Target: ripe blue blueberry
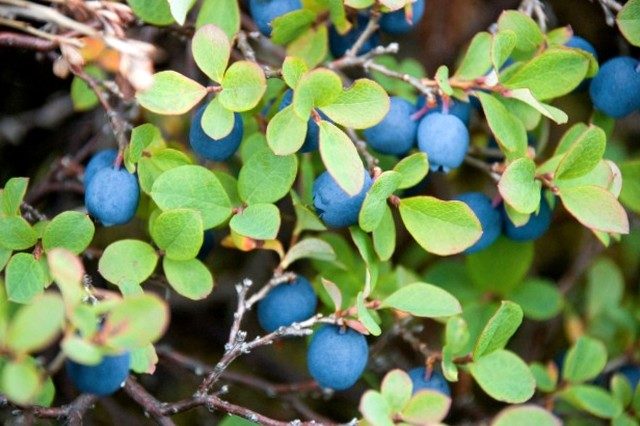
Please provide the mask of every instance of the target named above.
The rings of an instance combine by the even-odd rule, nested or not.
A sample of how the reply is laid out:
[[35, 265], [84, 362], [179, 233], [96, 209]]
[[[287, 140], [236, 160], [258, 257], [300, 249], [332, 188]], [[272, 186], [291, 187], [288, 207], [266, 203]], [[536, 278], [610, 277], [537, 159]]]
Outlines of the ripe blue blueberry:
[[632, 389], [636, 390], [635, 389], [640, 381], [640, 367], [636, 365], [632, 365], [628, 364], [621, 367], [616, 373], [624, 375], [631, 385]]
[[251, 15], [259, 30], [262, 34], [268, 37], [271, 35], [272, 28], [271, 25], [273, 20], [278, 17], [297, 9], [301, 9], [302, 5], [300, 0], [249, 0], [249, 7]]
[[372, 127], [367, 129], [363, 132], [370, 146], [380, 153], [394, 155], [401, 155], [406, 153], [414, 146], [417, 132], [418, 122], [412, 119], [411, 115], [416, 112], [414, 105], [400, 97], [395, 96], [390, 98], [390, 110], [380, 123]]
[[346, 389], [354, 385], [361, 375], [366, 367], [369, 351], [365, 337], [351, 328], [342, 329], [334, 325], [323, 325], [314, 332], [308, 349], [307, 358], [308, 368], [311, 375], [321, 387], [342, 390]]
[[295, 322], [300, 322], [309, 318], [315, 314], [317, 303], [317, 297], [311, 285], [307, 279], [299, 275], [295, 281], [278, 285], [269, 291], [264, 299], [259, 302], [257, 310], [258, 318], [260, 324], [265, 331], [272, 332], [283, 326], [288, 326]]
[[390, 34], [399, 35], [407, 33], [417, 26], [424, 14], [425, 10], [425, 0], [417, 0], [412, 5], [412, 22], [410, 23], [407, 21], [404, 8], [395, 11], [390, 13], [383, 14], [380, 20], [380, 26], [383, 31]]
[[111, 167], [107, 167], [97, 172], [88, 184], [85, 193], [85, 203], [88, 213], [97, 219], [105, 226], [119, 225], [127, 223], [134, 217], [139, 201], [140, 193], [138, 181], [135, 175], [129, 173], [124, 167], [117, 169]]
[[197, 154], [204, 159], [216, 161], [224, 161], [233, 155], [238, 148], [242, 140], [243, 134], [243, 122], [241, 117], [238, 113], [234, 113], [234, 124], [230, 133], [226, 136], [220, 139], [214, 139], [207, 135], [202, 128], [201, 120], [206, 106], [202, 106], [196, 113], [191, 124], [189, 136], [190, 145]]
[[[304, 153], [309, 152], [317, 151], [319, 146], [319, 125], [310, 117], [307, 124], [307, 131], [304, 143], [303, 144], [299, 151]], [[279, 111], [292, 104], [293, 96], [293, 91], [289, 89], [285, 93], [279, 107]], [[331, 121], [325, 114], [320, 111], [318, 111], [323, 120]]]
[[427, 370], [423, 367], [418, 367], [407, 371], [410, 377], [413, 385], [413, 394], [423, 390], [431, 390], [439, 392], [449, 397], [452, 395], [448, 384], [443, 375], [437, 371], [432, 371], [431, 376], [427, 379], [425, 375]]
[[[339, 34], [335, 28], [332, 25], [329, 30], [329, 48], [334, 58], [342, 57], [346, 52], [356, 41], [362, 33], [368, 24], [369, 17], [358, 13], [356, 22], [353, 25], [352, 29], [343, 35]], [[376, 31], [362, 46], [357, 53], [359, 55], [365, 54], [375, 47], [379, 44], [379, 35]]]
[[456, 199], [467, 204], [475, 214], [479, 220], [481, 224], [483, 232], [481, 238], [472, 246], [465, 250], [465, 253], [473, 253], [484, 249], [490, 246], [500, 235], [502, 231], [502, 217], [501, 212], [492, 205], [492, 200], [484, 194], [477, 192], [470, 192], [459, 195]]
[[545, 198], [542, 197], [538, 214], [532, 214], [528, 222], [524, 225], [520, 227], [517, 227], [511, 222], [503, 208], [504, 234], [511, 239], [519, 241], [526, 241], [538, 239], [549, 229], [552, 217], [552, 212]]
[[118, 152], [116, 149], [105, 149], [95, 153], [91, 159], [88, 163], [85, 169], [84, 176], [84, 187], [86, 192], [88, 184], [99, 170], [109, 167], [113, 166]]
[[[473, 107], [472, 102], [465, 102], [458, 100], [451, 99], [449, 104], [449, 108], [448, 113], [457, 117], [468, 127], [470, 123]], [[439, 112], [443, 113], [442, 104], [442, 100], [438, 99], [437, 106], [432, 109], [428, 111], [428, 113]], [[417, 101], [416, 106], [418, 110], [424, 107], [426, 101], [426, 97], [420, 96]], [[471, 98], [472, 100], [477, 98]]]
[[605, 114], [615, 118], [620, 118], [624, 117], [640, 107], [640, 62], [633, 58], [626, 56], [621, 56], [612, 59], [604, 63], [600, 68], [598, 73], [593, 79], [590, 86], [590, 94], [594, 107]]
[[445, 114], [438, 112], [434, 112], [425, 116], [421, 121], [418, 127], [417, 139], [419, 149], [428, 155], [431, 170], [447, 172], [460, 166], [463, 162], [469, 146], [469, 133], [467, 128], [463, 122], [456, 116], [449, 114]]
[[66, 360], [66, 370], [69, 377], [75, 386], [80, 392], [92, 394], [100, 396], [107, 396], [117, 391], [129, 375], [130, 353], [126, 352], [113, 356], [104, 356], [100, 363], [96, 365], [84, 365], [71, 360]]
[[369, 174], [365, 172], [365, 177], [364, 184], [360, 192], [354, 196], [349, 196], [338, 184], [328, 172], [325, 172], [316, 178], [313, 185], [313, 195], [314, 205], [316, 212], [320, 218], [328, 227], [335, 228], [340, 228], [349, 226], [357, 223], [360, 209], [364, 201], [366, 194], [372, 183]]

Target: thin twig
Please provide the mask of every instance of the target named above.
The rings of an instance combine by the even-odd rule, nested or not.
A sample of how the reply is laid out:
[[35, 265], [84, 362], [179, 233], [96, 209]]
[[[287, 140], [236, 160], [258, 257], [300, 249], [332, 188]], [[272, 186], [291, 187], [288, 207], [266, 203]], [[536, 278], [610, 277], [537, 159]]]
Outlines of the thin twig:
[[276, 274], [257, 292], [250, 297], [246, 302], [246, 310], [250, 310], [254, 304], [263, 299], [270, 290], [276, 286], [288, 282], [292, 282], [297, 278], [297, 274], [290, 272], [284, 272], [286, 273]]
[[352, 141], [360, 155], [364, 158], [368, 171], [373, 171], [374, 168], [378, 166], [379, 160], [375, 157], [368, 151], [366, 142], [359, 138], [355, 130], [350, 128], [345, 128], [346, 132], [349, 137]]

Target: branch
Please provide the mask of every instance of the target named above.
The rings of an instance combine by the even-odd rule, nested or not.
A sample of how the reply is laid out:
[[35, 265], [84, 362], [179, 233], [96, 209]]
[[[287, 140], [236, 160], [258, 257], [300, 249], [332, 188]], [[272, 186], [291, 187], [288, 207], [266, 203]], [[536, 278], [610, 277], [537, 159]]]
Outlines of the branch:
[[548, 19], [546, 14], [544, 10], [545, 6], [541, 0], [522, 0], [522, 1], [519, 7], [519, 10], [529, 16], [536, 19], [539, 27], [543, 32], [547, 32], [547, 23]]
[[290, 282], [294, 281], [297, 277], [296, 273], [290, 272], [284, 272], [286, 273], [276, 274], [257, 292], [249, 298], [246, 302], [246, 310], [250, 310], [254, 304], [263, 299], [270, 290], [278, 285], [286, 282]]
[[615, 26], [616, 17], [617, 13], [622, 10], [623, 6], [615, 0], [598, 0], [598, 4], [599, 3], [605, 15], [606, 24], [610, 26]]
[[62, 419], [66, 419], [69, 425], [76, 426], [82, 425], [82, 418], [85, 412], [94, 405], [98, 398], [93, 395], [84, 394], [79, 396], [69, 404], [58, 407], [34, 407], [31, 411], [35, 416], [41, 418]]
[[249, 61], [258, 64], [262, 68], [267, 78], [277, 77], [281, 76], [281, 71], [272, 69], [269, 65], [264, 64], [260, 64], [257, 60], [255, 51], [251, 46], [248, 40], [247, 34], [243, 31], [239, 31], [237, 35], [237, 46], [240, 51], [245, 58]]
[[352, 141], [360, 155], [364, 158], [368, 170], [371, 171], [379, 165], [379, 160], [375, 157], [368, 151], [366, 142], [360, 139], [355, 130], [350, 128], [345, 128], [346, 132], [349, 137]]
[[125, 382], [124, 391], [149, 414], [159, 425], [166, 426], [173, 426], [175, 423], [163, 413], [163, 404], [145, 390], [135, 379], [130, 376]]
[[58, 47], [59, 43], [56, 41], [44, 39], [38, 37], [25, 35], [11, 32], [0, 32], [0, 46], [15, 47], [25, 49], [29, 49], [43, 52], [52, 50]]
[[348, 58], [352, 58], [356, 57], [358, 53], [364, 44], [374, 33], [379, 27], [379, 22], [381, 15], [379, 11], [375, 8], [371, 11], [369, 20], [366, 27], [352, 46], [346, 51], [344, 56]]

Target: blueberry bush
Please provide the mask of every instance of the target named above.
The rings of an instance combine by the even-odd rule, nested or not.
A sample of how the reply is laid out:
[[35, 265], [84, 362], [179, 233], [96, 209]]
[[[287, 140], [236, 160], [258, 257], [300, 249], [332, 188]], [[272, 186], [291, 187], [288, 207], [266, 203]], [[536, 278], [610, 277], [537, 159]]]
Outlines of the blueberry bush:
[[28, 177], [5, 176], [0, 193], [0, 399], [2, 418], [14, 425], [45, 421], [116, 423], [125, 411], [130, 423], [189, 424], [286, 424], [435, 425], [440, 424], [543, 425], [640, 425], [640, 311], [638, 285], [640, 266], [640, 152], [636, 144], [640, 103], [640, 0], [596, 0], [602, 14], [589, 17], [606, 22], [618, 42], [616, 51], [598, 51], [566, 22], [557, 22], [551, 2], [524, 0], [496, 13], [487, 29], [469, 36], [454, 63], [426, 72], [419, 62], [403, 54], [403, 41], [440, 5], [434, 0], [147, 0], [52, 1], [0, 0], [0, 48], [21, 49], [53, 68], [53, 75], [72, 81], [63, 98], [71, 100], [76, 121], [91, 116], [96, 123], [77, 133], [61, 157], [44, 159]]

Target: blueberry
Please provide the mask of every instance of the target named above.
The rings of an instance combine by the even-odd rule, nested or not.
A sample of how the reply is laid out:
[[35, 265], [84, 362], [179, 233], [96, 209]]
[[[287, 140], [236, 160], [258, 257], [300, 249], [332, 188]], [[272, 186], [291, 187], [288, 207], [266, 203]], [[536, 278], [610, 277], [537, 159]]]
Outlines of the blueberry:
[[117, 391], [129, 375], [130, 353], [126, 352], [115, 356], [104, 356], [99, 364], [95, 365], [84, 365], [71, 360], [66, 360], [66, 370], [68, 375], [75, 386], [80, 392], [92, 394], [100, 396], [107, 396]]
[[511, 222], [503, 208], [504, 234], [511, 239], [519, 241], [526, 241], [538, 239], [549, 229], [552, 217], [552, 212], [545, 198], [542, 197], [538, 215], [532, 214], [528, 222], [524, 225], [520, 227], [517, 227]]
[[[464, 102], [459, 100], [451, 99], [449, 104], [449, 108], [448, 113], [457, 117], [468, 127], [470, 123], [473, 107], [472, 102]], [[437, 106], [428, 111], [428, 113], [439, 112], [443, 113], [442, 104], [442, 100], [438, 99]], [[424, 96], [420, 96], [417, 101], [416, 105], [417, 109], [421, 109], [425, 105], [426, 99]], [[472, 100], [477, 98], [471, 98]]]
[[380, 20], [380, 26], [383, 31], [390, 34], [399, 35], [407, 33], [417, 26], [424, 14], [425, 10], [425, 0], [417, 0], [412, 5], [412, 23], [409, 23], [406, 18], [404, 8], [395, 11], [390, 13], [383, 14]]
[[633, 58], [625, 56], [621, 56], [612, 59], [604, 63], [600, 68], [598, 73], [593, 79], [590, 86], [590, 94], [594, 107], [605, 114], [615, 118], [620, 118], [624, 117], [640, 107], [640, 62]]
[[400, 97], [395, 96], [390, 98], [390, 110], [380, 123], [372, 127], [367, 129], [363, 132], [370, 146], [382, 154], [401, 155], [406, 153], [414, 146], [417, 132], [418, 123], [410, 117], [416, 110], [414, 106], [406, 100]]
[[[317, 151], [319, 146], [319, 125], [310, 117], [307, 124], [307, 131], [304, 143], [303, 144], [299, 151], [303, 153]], [[279, 107], [279, 111], [292, 104], [293, 97], [293, 93], [290, 89], [285, 92]], [[319, 111], [319, 113], [323, 120], [331, 121], [325, 114]]]
[[418, 127], [417, 139], [419, 149], [428, 155], [431, 170], [447, 172], [460, 166], [463, 162], [469, 146], [469, 133], [467, 128], [463, 122], [456, 116], [449, 114], [445, 114], [438, 112], [434, 112], [425, 116], [421, 121]]
[[413, 394], [423, 390], [431, 390], [439, 392], [449, 397], [452, 395], [448, 384], [443, 375], [437, 371], [432, 371], [431, 375], [427, 380], [425, 376], [427, 370], [423, 367], [418, 367], [407, 371], [410, 377], [413, 385]]
[[365, 336], [349, 328], [344, 330], [334, 325], [323, 325], [314, 332], [308, 349], [307, 358], [309, 372], [321, 387], [339, 390], [343, 390], [353, 386], [362, 374], [366, 366], [369, 352]]
[[86, 166], [84, 174], [84, 184], [85, 192], [89, 183], [98, 171], [104, 168], [113, 166], [118, 152], [116, 149], [107, 149], [96, 152]]
[[234, 113], [234, 124], [231, 133], [221, 139], [214, 139], [207, 135], [202, 128], [201, 120], [206, 106], [202, 106], [195, 114], [192, 121], [189, 136], [190, 145], [197, 154], [204, 159], [216, 161], [224, 161], [233, 155], [239, 147], [243, 137], [243, 122], [241, 117], [238, 113]]
[[[329, 30], [329, 44], [330, 50], [334, 58], [342, 57], [351, 46], [355, 43], [366, 27], [369, 21], [368, 17], [358, 13], [357, 19], [350, 31], [343, 35], [339, 34], [335, 28], [332, 25]], [[365, 54], [375, 47], [379, 44], [379, 35], [376, 31], [362, 46], [357, 53], [359, 55]]]
[[313, 185], [313, 198], [316, 211], [321, 220], [329, 227], [334, 228], [340, 228], [349, 226], [357, 223], [359, 212], [367, 192], [372, 183], [369, 174], [365, 172], [365, 177], [364, 184], [360, 192], [354, 196], [350, 196], [342, 189], [327, 171], [317, 177]]
[[250, 13], [260, 32], [269, 38], [272, 29], [271, 24], [274, 19], [285, 14], [295, 10], [301, 9], [302, 5], [300, 0], [250, 0], [249, 5]]
[[470, 192], [459, 195], [456, 199], [467, 204], [475, 214], [479, 220], [481, 224], [483, 232], [481, 238], [472, 246], [465, 250], [465, 253], [474, 253], [488, 247], [500, 236], [502, 229], [502, 216], [499, 210], [493, 207], [491, 199], [484, 194], [477, 192]]
[[616, 373], [624, 375], [631, 385], [632, 389], [636, 390], [635, 389], [640, 381], [640, 367], [636, 365], [623, 365]]
[[140, 196], [138, 181], [135, 175], [131, 174], [124, 168], [116, 169], [112, 167], [108, 167], [98, 171], [88, 184], [85, 193], [85, 204], [88, 212], [105, 226], [119, 225], [127, 223], [134, 217], [138, 204]]
[[260, 324], [265, 331], [272, 332], [283, 326], [288, 326], [295, 322], [299, 322], [308, 319], [315, 313], [317, 305], [317, 297], [311, 285], [307, 279], [299, 275], [295, 281], [278, 285], [269, 291], [264, 299], [259, 302], [257, 310], [258, 318]]

